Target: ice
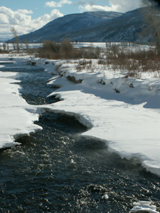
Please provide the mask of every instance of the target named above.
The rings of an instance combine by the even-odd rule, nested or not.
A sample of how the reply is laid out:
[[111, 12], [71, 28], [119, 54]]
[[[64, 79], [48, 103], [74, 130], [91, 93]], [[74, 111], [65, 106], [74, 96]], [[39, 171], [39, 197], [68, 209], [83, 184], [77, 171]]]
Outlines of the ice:
[[[53, 104], [48, 106], [51, 110], [57, 110], [67, 114], [72, 114], [84, 125], [88, 127], [88, 131], [82, 134], [82, 135], [95, 137], [104, 140], [108, 144], [110, 152], [116, 152], [123, 158], [131, 159], [132, 157], [136, 157], [140, 159], [144, 168], [151, 172], [160, 176], [160, 133], [159, 129], [160, 123], [160, 94], [159, 90], [160, 86], [160, 79], [155, 78], [152, 76], [145, 74], [146, 76], [140, 79], [130, 78], [125, 79], [123, 73], [119, 72], [113, 72], [106, 70], [106, 74], [104, 77], [99, 70], [92, 72], [87, 71], [77, 72], [73, 62], [63, 61], [63, 64], [59, 70], [63, 77], [59, 78], [55, 78], [50, 81], [49, 84], [57, 85], [61, 85], [61, 87], [50, 95], [58, 96], [62, 101]], [[83, 79], [82, 83], [76, 84], [67, 80], [67, 76], [74, 76], [76, 80]], [[101, 78], [105, 84], [98, 83]], [[61, 62], [55, 61], [55, 65], [61, 64]], [[116, 93], [115, 89], [119, 90], [120, 93]]]
[[[144, 168], [160, 177], [160, 133], [159, 129], [160, 123], [160, 79], [155, 76], [153, 72], [143, 73], [139, 79], [131, 78], [125, 78], [126, 72], [121, 70], [113, 71], [98, 65], [97, 60], [92, 60], [93, 70], [81, 70], [81, 72], [77, 72], [76, 67], [78, 60], [73, 61], [57, 60], [47, 60], [47, 65], [45, 59], [31, 58], [29, 56], [19, 57], [15, 58], [16, 63], [29, 60], [36, 63], [36, 66], [41, 66], [48, 72], [56, 74], [48, 83], [48, 86], [58, 87], [59, 88], [48, 96], [57, 96], [61, 101], [52, 104], [44, 105], [52, 111], [60, 112], [74, 116], [84, 125], [89, 129], [81, 135], [96, 137], [103, 140], [107, 143], [110, 152], [116, 152], [123, 158], [131, 159], [132, 157], [136, 157], [140, 159]], [[33, 121], [38, 119], [37, 109], [32, 106], [28, 106], [26, 102], [19, 96], [18, 86], [10, 83], [14, 83], [14, 73], [0, 73], [1, 89], [0, 94], [3, 101], [0, 108], [0, 112], [2, 116], [1, 123], [1, 143], [1, 147], [10, 146], [14, 141], [15, 135], [26, 134], [41, 128], [33, 124]], [[82, 80], [82, 83], [74, 83], [71, 79]], [[56, 72], [55, 67], [60, 67]], [[44, 107], [39, 105], [39, 109]], [[58, 78], [59, 73], [62, 77]], [[69, 76], [75, 78], [67, 78]]]
[[108, 194], [104, 194], [102, 197], [102, 199], [108, 200], [109, 198]]
[[38, 120], [39, 116], [37, 113], [30, 113], [27, 109], [27, 107], [30, 108], [26, 102], [19, 94], [19, 86], [16, 84], [12, 84], [18, 82], [14, 78], [16, 74], [16, 73], [5, 72], [0, 72], [0, 119], [0, 149], [14, 146], [20, 143], [15, 142], [15, 141], [19, 136], [24, 135], [30, 135], [28, 134], [37, 130], [41, 130], [42, 128], [38, 126], [33, 123], [35, 120]]
[[156, 211], [156, 207], [155, 205], [151, 205], [151, 201], [140, 201], [138, 202], [134, 202], [133, 205], [134, 206], [129, 213], [135, 213], [133, 212], [138, 213], [143, 212], [143, 213], [147, 212], [145, 213], [158, 213], [160, 212]]

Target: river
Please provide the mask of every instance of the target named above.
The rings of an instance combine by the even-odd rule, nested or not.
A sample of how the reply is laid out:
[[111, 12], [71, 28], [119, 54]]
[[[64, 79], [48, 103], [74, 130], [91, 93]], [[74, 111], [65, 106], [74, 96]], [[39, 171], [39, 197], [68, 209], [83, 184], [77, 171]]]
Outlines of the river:
[[[160, 178], [146, 171], [142, 167], [138, 159], [125, 160], [120, 158], [117, 154], [109, 153], [105, 142], [91, 137], [82, 137], [80, 133], [88, 130], [73, 117], [58, 113], [47, 111], [41, 114], [39, 121], [35, 123], [43, 127], [42, 131], [26, 136], [21, 137], [17, 140], [21, 145], [0, 152], [0, 212], [38, 212], [52, 212], [56, 213], [63, 212], [85, 213], [89, 212], [96, 213], [102, 212], [127, 213], [133, 206], [133, 202], [141, 200], [151, 200], [160, 209]], [[20, 92], [29, 104], [39, 105], [56, 102], [55, 98], [50, 99], [45, 97], [54, 90], [46, 84], [52, 76], [46, 72], [41, 68], [25, 64], [23, 65], [14, 64], [12, 65], [7, 65], [0, 70], [5, 72], [8, 71], [18, 72], [16, 79], [21, 80], [20, 84], [22, 88]]]

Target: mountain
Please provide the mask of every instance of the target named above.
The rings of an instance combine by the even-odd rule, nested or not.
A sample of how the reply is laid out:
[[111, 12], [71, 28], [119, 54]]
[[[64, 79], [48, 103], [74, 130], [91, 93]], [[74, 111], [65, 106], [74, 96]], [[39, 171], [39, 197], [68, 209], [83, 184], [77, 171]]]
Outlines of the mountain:
[[[116, 42], [131, 41], [129, 42], [137, 41], [137, 42], [141, 40], [140, 36], [139, 35], [145, 25], [143, 17], [144, 11], [144, 9], [140, 8], [142, 9], [138, 9], [131, 11], [130, 11], [118, 17], [111, 19], [107, 22], [104, 22], [98, 25], [89, 28], [89, 29], [77, 32], [73, 32], [66, 35], [66, 37], [70, 38], [74, 41], [75, 40], [80, 41], [101, 42]], [[148, 34], [143, 39], [143, 41], [146, 41], [150, 39]], [[58, 37], [61, 39], [64, 37]]]
[[73, 41], [93, 41], [91, 42], [98, 41], [138, 41], [138, 34], [141, 30], [144, 25], [143, 20], [142, 9], [135, 9], [137, 10], [130, 11], [126, 13], [110, 12], [104, 11], [88, 12], [77, 14], [73, 14], [64, 16], [56, 19], [50, 22], [40, 29], [25, 35], [19, 36], [20, 41], [27, 39], [29, 43], [36, 43], [41, 42], [44, 40], [51, 40], [60, 41], [65, 38], [67, 38]]
[[22, 42], [25, 38], [26, 39], [30, 42], [41, 42], [46, 39], [49, 39], [59, 41], [58, 36], [63, 37], [68, 33], [71, 33], [81, 31], [97, 25], [122, 15], [122, 13], [112, 12], [107, 12], [99, 11], [97, 12], [86, 12], [84, 13], [67, 15], [56, 19], [50, 22], [38, 30], [35, 31], [25, 35], [19, 36], [19, 38]]

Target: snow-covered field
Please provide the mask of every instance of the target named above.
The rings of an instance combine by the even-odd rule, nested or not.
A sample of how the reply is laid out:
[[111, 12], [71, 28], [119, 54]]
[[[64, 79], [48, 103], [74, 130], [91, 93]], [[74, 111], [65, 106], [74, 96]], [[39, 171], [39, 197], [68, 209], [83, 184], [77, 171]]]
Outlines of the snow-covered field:
[[[0, 125], [0, 148], [10, 147], [16, 144], [15, 140], [18, 135], [26, 134], [42, 129], [33, 123], [38, 117], [37, 112], [41, 109], [46, 108], [75, 116], [81, 123], [88, 127], [88, 131], [81, 134], [86, 137], [95, 137], [105, 141], [109, 148], [110, 152], [117, 152], [122, 158], [133, 159], [135, 158], [142, 162], [142, 166], [156, 175], [160, 176], [160, 133], [159, 129], [160, 125], [160, 82], [159, 73], [148, 72], [141, 74], [140, 79], [130, 78], [125, 78], [126, 71], [119, 70], [115, 71], [107, 69], [104, 65], [98, 65], [97, 60], [92, 60], [92, 67], [79, 70], [76, 69], [80, 61], [72, 60], [49, 60], [45, 65], [45, 59], [18, 57], [13, 60], [17, 63], [21, 63], [21, 60], [27, 60], [36, 61], [37, 65], [45, 68], [45, 71], [54, 74], [53, 78], [48, 80], [48, 84], [60, 88], [48, 95], [59, 97], [61, 101], [43, 106], [29, 106], [21, 96], [18, 91], [19, 86], [14, 83], [16, 73], [8, 73], [0, 72], [0, 95], [1, 99], [0, 112], [1, 116]], [[131, 212], [138, 208], [144, 209], [146, 208], [150, 209], [149, 212], [156, 212], [155, 207], [150, 207], [150, 203], [137, 203]], [[6, 56], [1, 56], [1, 60], [8, 60]]]
[[[88, 47], [92, 47], [96, 48], [96, 47], [104, 49], [107, 47], [105, 46], [115, 45], [115, 44], [122, 48], [127, 47], [125, 46], [129, 46], [131, 45], [132, 47], [132, 49], [133, 51], [135, 47], [137, 50], [137, 47], [141, 49], [145, 49], [147, 48], [148, 50], [148, 45], [139, 45], [135, 43], [134, 45], [134, 43], [120, 42], [106, 42], [108, 43], [104, 42], [74, 42], [72, 43], [74, 47], [75, 48]], [[42, 46], [44, 44], [42, 43], [28, 43], [28, 47], [31, 49], [34, 48], [38, 48]], [[24, 50], [26, 48], [26, 44], [25, 43], [21, 43], [19, 44], [20, 48], [20, 49]], [[11, 51], [15, 48], [13, 48], [13, 44], [11, 43], [8, 44], [9, 51]], [[4, 50], [4, 42], [0, 42], [0, 49]], [[6, 48], [7, 50], [7, 45]]]
[[[0, 148], [2, 149], [4, 148], [11, 147], [18, 144], [15, 141], [18, 136], [25, 134], [23, 135], [28, 135], [29, 133], [37, 131], [42, 129], [41, 127], [34, 124], [33, 122], [39, 118], [39, 114], [35, 112], [35, 109], [28, 105], [24, 99], [20, 96], [19, 91], [19, 86], [14, 83], [18, 82], [18, 81], [14, 79], [16, 75], [16, 73], [10, 72], [0, 72], [0, 118], [1, 116], [0, 123]], [[1, 67], [4, 65], [0, 65]]]
[[[82, 70], [77, 73], [76, 66], [76, 62], [70, 61], [58, 61], [54, 62], [55, 66], [59, 67], [58, 71], [62, 78], [53, 77], [53, 79], [48, 83], [63, 86], [49, 96], [55, 95], [64, 101], [48, 106], [54, 110], [59, 110], [64, 111], [70, 114], [74, 114], [80, 122], [88, 127], [88, 131], [82, 134], [86, 136], [96, 137], [106, 141], [111, 152], [117, 152], [123, 157], [130, 159], [135, 157], [141, 160], [143, 166], [148, 170], [160, 176], [160, 134], [159, 130], [160, 122], [160, 79], [156, 77], [155, 73], [146, 73], [141, 76], [141, 79], [129, 78], [125, 78], [126, 73], [118, 71], [116, 72], [103, 69], [99, 66], [96, 67], [97, 62], [95, 61], [94, 70]], [[79, 82], [79, 80], [83, 82], [77, 84], [73, 83], [72, 80]], [[67, 78], [71, 79], [72, 81], [65, 80]], [[47, 71], [51, 71], [48, 67]]]
[[[38, 48], [42, 46], [42, 43], [28, 43], [28, 47], [31, 49], [34, 48]], [[9, 43], [8, 45], [9, 51], [12, 51], [14, 48], [12, 43]], [[20, 49], [22, 49], [22, 50], [26, 48], [26, 44], [24, 43], [20, 43], [19, 46], [20, 44]], [[4, 50], [4, 43], [0, 42], [0, 49]], [[6, 44], [6, 48], [7, 50], [7, 46]]]

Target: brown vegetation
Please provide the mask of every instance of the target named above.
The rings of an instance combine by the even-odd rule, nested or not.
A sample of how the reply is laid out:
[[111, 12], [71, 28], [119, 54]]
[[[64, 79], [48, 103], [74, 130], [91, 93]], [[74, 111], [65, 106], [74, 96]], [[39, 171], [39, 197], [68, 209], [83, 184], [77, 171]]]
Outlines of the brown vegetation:
[[43, 58], [54, 59], [73, 59], [86, 58], [90, 59], [99, 58], [100, 52], [100, 48], [95, 48], [91, 46], [87, 48], [73, 48], [73, 46], [70, 40], [62, 40], [61, 43], [57, 43], [54, 41], [43, 40], [43, 45], [40, 49], [39, 47], [39, 57]]
[[68, 40], [64, 40], [60, 43], [55, 43], [57, 42], [53, 41], [44, 40], [43, 42], [43, 46], [40, 48], [39, 49], [38, 53], [39, 57], [43, 58], [54, 59], [63, 59], [76, 58], [77, 52], [76, 54], [76, 50], [73, 47], [70, 41]]
[[[127, 71], [127, 77], [131, 76], [132, 77], [138, 77], [140, 72], [153, 71], [160, 71], [160, 57], [157, 53], [156, 49], [152, 48], [153, 49], [143, 50], [137, 47], [134, 52], [132, 49], [131, 44], [127, 47], [128, 46], [122, 46], [114, 44], [107, 45], [105, 50], [91, 46], [87, 48], [74, 48], [72, 44], [69, 40], [64, 40], [60, 43], [56, 43], [55, 41], [43, 41], [43, 47], [39, 48], [38, 55], [39, 57], [51, 59], [81, 59], [77, 65], [76, 68], [79, 72], [84, 69], [92, 70], [92, 61], [89, 59], [98, 59], [98, 64], [103, 66], [103, 68], [114, 70], [122, 70]], [[106, 58], [103, 58], [105, 54]]]
[[160, 69], [160, 56], [158, 56], [156, 50], [152, 49], [152, 50], [139, 50], [132, 52], [134, 51], [117, 51], [117, 54], [115, 54], [115, 47], [113, 51], [111, 47], [111, 52], [108, 52], [107, 55], [107, 65], [114, 70], [124, 70], [128, 71], [128, 76], [134, 76], [136, 77], [139, 72], [154, 71], [152, 72], [159, 71]]
[[160, 17], [159, 15], [160, 11], [158, 6], [157, 5], [156, 1], [150, 0], [141, 0], [142, 4], [142, 7], [144, 7], [143, 14], [145, 24], [146, 23], [144, 28], [143, 29], [141, 33], [142, 38], [143, 37], [147, 34], [148, 36], [149, 34], [151, 39], [155, 45], [157, 50], [157, 54], [160, 55]]

